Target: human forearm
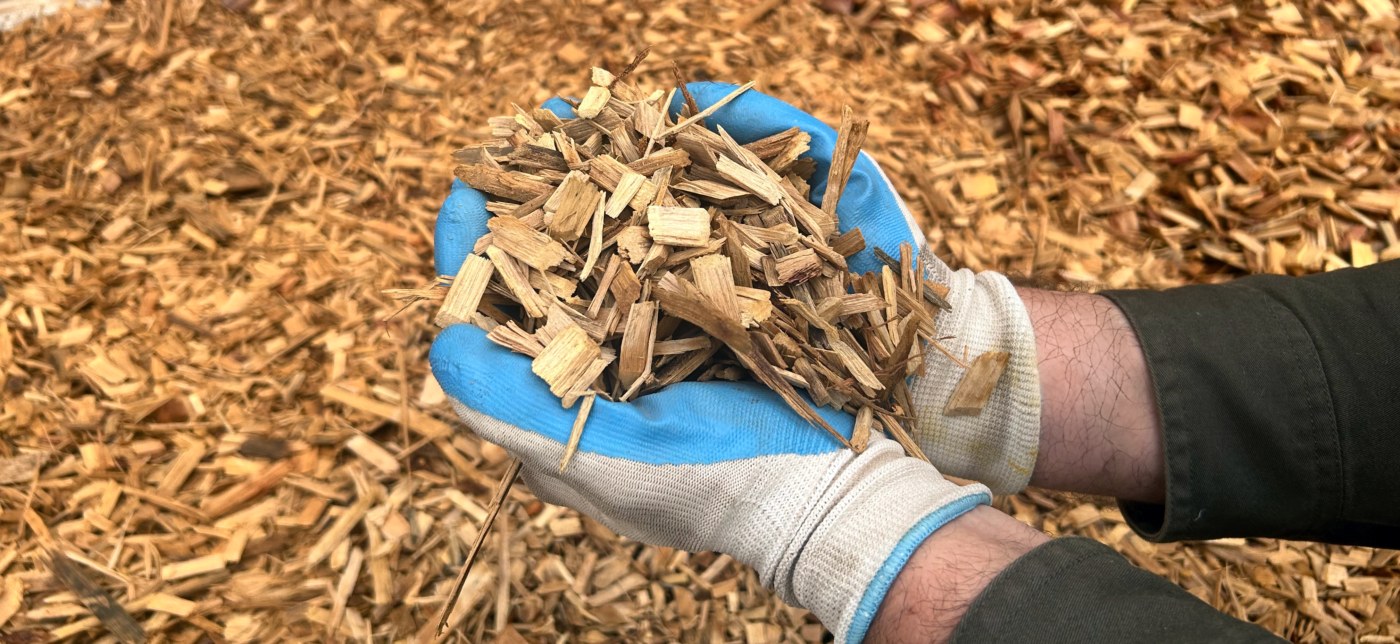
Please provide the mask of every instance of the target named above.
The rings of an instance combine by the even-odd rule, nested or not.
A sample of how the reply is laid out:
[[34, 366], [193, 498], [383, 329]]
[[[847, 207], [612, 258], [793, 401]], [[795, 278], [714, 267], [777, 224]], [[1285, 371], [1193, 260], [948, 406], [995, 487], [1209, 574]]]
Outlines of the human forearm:
[[1222, 614], [1172, 582], [1134, 566], [1112, 550], [1090, 539], [1067, 537], [1054, 540], [988, 507], [980, 507], [954, 520], [930, 536], [908, 561], [886, 596], [865, 640], [867, 644], [926, 644], [1036, 641], [1050, 644], [1090, 642], [1173, 644], [1280, 642], [1266, 630]]
[[1389, 404], [1400, 390], [1394, 357], [1400, 349], [1400, 292], [1394, 290], [1400, 262], [1298, 278], [1258, 275], [1226, 284], [1191, 286], [1163, 291], [1114, 291], [1099, 295], [1019, 290], [1035, 331], [1042, 396], [1040, 449], [1031, 482], [1037, 486], [1117, 496], [1133, 526], [1153, 540], [1203, 539], [1227, 536], [1283, 536], [1393, 547], [1400, 523], [1394, 502], [1396, 485], [1390, 464], [1400, 449]]
[[1045, 535], [990, 507], [981, 506], [955, 519], [932, 534], [912, 556], [892, 585], [873, 622], [865, 642], [872, 644], [927, 644], [947, 642], [963, 615], [982, 591], [1006, 566], [1048, 539]]
[[1165, 488], [1162, 428], [1146, 360], [1135, 333], [1124, 314], [1108, 299], [1098, 295], [1018, 288], [1035, 332], [1042, 401], [1040, 446], [1031, 483], [1041, 487], [1145, 501], [1162, 501]]

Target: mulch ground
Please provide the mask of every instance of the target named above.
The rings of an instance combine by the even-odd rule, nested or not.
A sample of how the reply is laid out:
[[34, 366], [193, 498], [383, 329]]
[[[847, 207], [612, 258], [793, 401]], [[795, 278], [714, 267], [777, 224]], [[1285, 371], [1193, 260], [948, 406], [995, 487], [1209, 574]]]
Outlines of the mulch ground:
[[[690, 78], [748, 82], [835, 124], [845, 103], [872, 122], [865, 148], [880, 161], [925, 227], [929, 243], [952, 264], [1012, 273], [1068, 288], [1170, 287], [1259, 273], [1304, 274], [1400, 258], [1396, 146], [1400, 146], [1400, 23], [1392, 0], [1081, 3], [875, 0], [859, 3], [562, 0], [421, 2], [131, 0], [102, 9], [73, 9], [0, 36], [0, 615], [0, 641], [430, 642], [453, 574], [475, 536], [506, 454], [478, 440], [455, 419], [424, 360], [435, 329], [427, 302], [404, 308], [382, 291], [431, 285], [434, 217], [451, 181], [451, 151], [492, 137], [486, 117], [588, 89], [587, 65], [619, 69], [646, 45], [653, 53], [635, 73], [642, 86], [664, 86], [674, 60]], [[512, 642], [820, 642], [824, 632], [806, 612], [782, 605], [729, 557], [635, 544], [568, 509], [542, 505], [521, 485], [512, 493], [444, 639]], [[1397, 641], [1397, 552], [1262, 539], [1155, 545], [1134, 536], [1109, 501], [1029, 490], [997, 505], [1045, 532], [1094, 537], [1222, 610], [1299, 642]]]

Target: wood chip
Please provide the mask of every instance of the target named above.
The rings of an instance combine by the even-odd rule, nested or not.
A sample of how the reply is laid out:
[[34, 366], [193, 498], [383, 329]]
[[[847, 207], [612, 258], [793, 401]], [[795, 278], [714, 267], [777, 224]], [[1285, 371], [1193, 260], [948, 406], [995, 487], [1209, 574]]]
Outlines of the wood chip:
[[149, 610], [165, 612], [181, 617], [187, 617], [194, 613], [196, 606], [196, 602], [165, 593], [153, 593], [146, 604]]
[[492, 234], [492, 243], [516, 259], [539, 271], [545, 271], [556, 266], [569, 256], [569, 252], [560, 244], [549, 236], [533, 228], [519, 219], [512, 217], [494, 217], [488, 220], [487, 225]]
[[993, 351], [981, 354], [975, 358], [966, 370], [948, 401], [943, 412], [946, 416], [979, 416], [991, 396], [1010, 358], [1010, 353]]
[[592, 119], [598, 116], [601, 111], [607, 104], [611, 97], [610, 93], [606, 87], [592, 86], [585, 95], [583, 99], [575, 111], [579, 117], [587, 119]]
[[563, 474], [572, 458], [577, 451], [583, 430], [596, 398], [596, 394], [589, 394], [584, 397], [574, 423], [562, 457], [560, 462], [559, 473]]
[[822, 203], [822, 210], [834, 221], [841, 196], [849, 179], [850, 173], [859, 156], [860, 150], [864, 143], [869, 126], [869, 121], [855, 119], [853, 110], [848, 106], [844, 106], [837, 140], [833, 148], [827, 183]]
[[823, 264], [812, 249], [805, 249], [776, 260], [775, 267], [778, 281], [783, 284], [796, 284], [804, 282], [821, 274]]
[[54, 578], [76, 597], [79, 602], [96, 617], [112, 636], [126, 644], [139, 644], [147, 641], [146, 635], [140, 625], [105, 591], [92, 582], [85, 573], [69, 560], [66, 554], [54, 547], [44, 550], [44, 556], [52, 571]]
[[574, 324], [569, 324], [549, 342], [532, 363], [532, 371], [546, 381], [550, 386], [551, 393], [557, 396], [563, 396], [587, 371], [594, 361], [601, 356], [600, 348], [587, 334], [583, 329]]
[[543, 317], [545, 310], [545, 305], [538, 294], [530, 284], [526, 269], [522, 268], [517, 262], [501, 249], [493, 246], [485, 250], [497, 273], [518, 302], [531, 317]]
[[394, 474], [398, 472], [400, 467], [398, 462], [391, 453], [372, 439], [360, 434], [356, 434], [348, 439], [345, 443], [345, 447], [385, 474]]
[[[386, 403], [353, 393], [338, 385], [328, 385], [319, 391], [321, 398], [342, 404], [351, 409], [398, 423], [403, 423], [405, 409], [400, 405]], [[407, 409], [407, 425], [409, 429], [425, 437], [432, 438], [442, 438], [450, 436], [453, 432], [450, 425], [416, 409]], [[163, 483], [161, 487], [162, 491], [168, 494], [174, 492]], [[199, 459], [192, 459], [197, 463]]]
[[868, 406], [862, 406], [856, 414], [851, 442], [855, 451], [863, 451], [870, 438], [874, 411], [872, 407]]
[[552, 212], [552, 218], [548, 227], [550, 236], [561, 241], [570, 242], [578, 239], [593, 216], [601, 199], [601, 192], [589, 179], [587, 175], [574, 170], [568, 174], [545, 206], [546, 212]]
[[294, 464], [288, 460], [273, 464], [242, 482], [217, 495], [205, 499], [198, 507], [210, 517], [220, 517], [261, 496], [266, 492], [276, 487], [292, 471]]
[[695, 247], [704, 246], [708, 243], [710, 235], [710, 214], [703, 208], [652, 206], [647, 210], [649, 235], [655, 243], [684, 247]]
[[692, 275], [698, 289], [721, 314], [735, 321], [740, 321], [740, 310], [736, 293], [730, 258], [716, 254], [712, 254], [690, 260]]
[[969, 200], [984, 200], [996, 195], [1000, 189], [996, 177], [988, 174], [980, 173], [963, 176], [959, 180], [959, 187], [963, 197]]
[[657, 307], [655, 302], [641, 302], [630, 308], [624, 329], [620, 351], [619, 380], [621, 388], [629, 391], [638, 378], [649, 369]]
[[454, 324], [469, 323], [476, 312], [488, 284], [494, 272], [494, 267], [488, 259], [472, 254], [465, 259], [444, 301], [435, 318], [435, 323], [440, 327], [446, 327]]

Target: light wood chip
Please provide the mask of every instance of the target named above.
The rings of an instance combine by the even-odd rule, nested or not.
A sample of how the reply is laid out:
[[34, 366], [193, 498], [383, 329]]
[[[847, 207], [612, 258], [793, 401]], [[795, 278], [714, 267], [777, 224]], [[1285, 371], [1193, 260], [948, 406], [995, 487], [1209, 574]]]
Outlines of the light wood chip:
[[630, 308], [626, 323], [620, 350], [619, 379], [621, 387], [625, 390], [630, 389], [636, 381], [647, 369], [651, 352], [651, 342], [657, 311], [655, 302], [640, 302]]
[[520, 219], [512, 217], [492, 217], [486, 223], [492, 235], [492, 244], [529, 266], [542, 271], [555, 267], [569, 257], [570, 253], [559, 243], [549, 236], [535, 229]]
[[690, 260], [692, 276], [698, 289], [722, 315], [736, 321], [740, 321], [740, 311], [729, 258], [716, 254], [710, 254]]
[[592, 119], [598, 116], [611, 97], [609, 90], [605, 87], [593, 86], [587, 92], [575, 111], [579, 117], [587, 119]]
[[652, 206], [648, 208], [648, 231], [651, 238], [655, 243], [684, 247], [695, 247], [707, 245], [710, 237], [710, 214], [703, 208]]
[[548, 383], [552, 394], [562, 397], [601, 355], [600, 347], [587, 334], [583, 329], [574, 324], [570, 324], [554, 336], [532, 363], [532, 371]]
[[475, 255], [470, 255], [464, 261], [435, 319], [435, 324], [441, 327], [470, 322], [475, 313], [488, 284], [494, 273], [494, 267], [488, 259]]
[[565, 178], [545, 206], [545, 211], [554, 215], [548, 226], [549, 236], [566, 243], [577, 240], [592, 217], [602, 198], [602, 193], [589, 179], [587, 175], [577, 171], [571, 171]]
[[777, 280], [783, 284], [791, 284], [802, 283], [822, 273], [822, 263], [813, 250], [805, 249], [786, 256], [777, 260], [775, 266]]
[[596, 394], [589, 394], [583, 397], [583, 402], [576, 417], [559, 466], [559, 473], [563, 474], [567, 468], [569, 463], [577, 451], [583, 430], [596, 398]]
[[991, 396], [1010, 358], [1010, 354], [1006, 352], [992, 351], [977, 356], [968, 367], [949, 399], [943, 412], [945, 416], [979, 416]]
[[844, 106], [842, 112], [842, 118], [837, 140], [833, 148], [830, 168], [822, 203], [822, 210], [831, 221], [835, 221], [839, 202], [850, 176], [851, 171], [858, 157], [869, 127], [869, 121], [855, 118], [853, 110], [848, 106]]
[[497, 247], [493, 246], [486, 250], [487, 254], [495, 268], [497, 273], [518, 302], [525, 310], [527, 314], [533, 317], [543, 317], [545, 310], [545, 304], [541, 299], [538, 293], [531, 287], [526, 270], [504, 251]]

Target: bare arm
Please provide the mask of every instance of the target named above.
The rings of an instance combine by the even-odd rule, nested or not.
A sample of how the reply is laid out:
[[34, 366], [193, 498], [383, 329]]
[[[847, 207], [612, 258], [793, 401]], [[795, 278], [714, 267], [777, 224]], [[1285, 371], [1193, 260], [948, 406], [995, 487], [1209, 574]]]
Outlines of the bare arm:
[[[1161, 501], [1165, 492], [1162, 432], [1150, 375], [1136, 336], [1124, 315], [1106, 298], [1091, 294], [1019, 289], [1036, 333], [1038, 361], [1043, 398], [1040, 449], [1031, 483], [1043, 487], [1147, 501]], [[989, 507], [979, 507], [936, 531], [912, 556], [890, 590], [872, 626], [867, 642], [924, 644], [946, 642], [973, 601], [1005, 567], [1048, 539], [1045, 535]]]
[[1128, 320], [1112, 302], [1100, 295], [1019, 289], [1035, 330], [1042, 395], [1042, 418], [1039, 451], [1031, 483], [1041, 487], [1160, 503], [1165, 495], [1165, 469], [1161, 423], [1146, 359]]
[[887, 594], [865, 640], [868, 644], [934, 644], [948, 641], [962, 616], [985, 587], [1010, 563], [1049, 539], [1044, 534], [988, 506], [981, 506], [955, 519], [932, 534], [911, 557]]

